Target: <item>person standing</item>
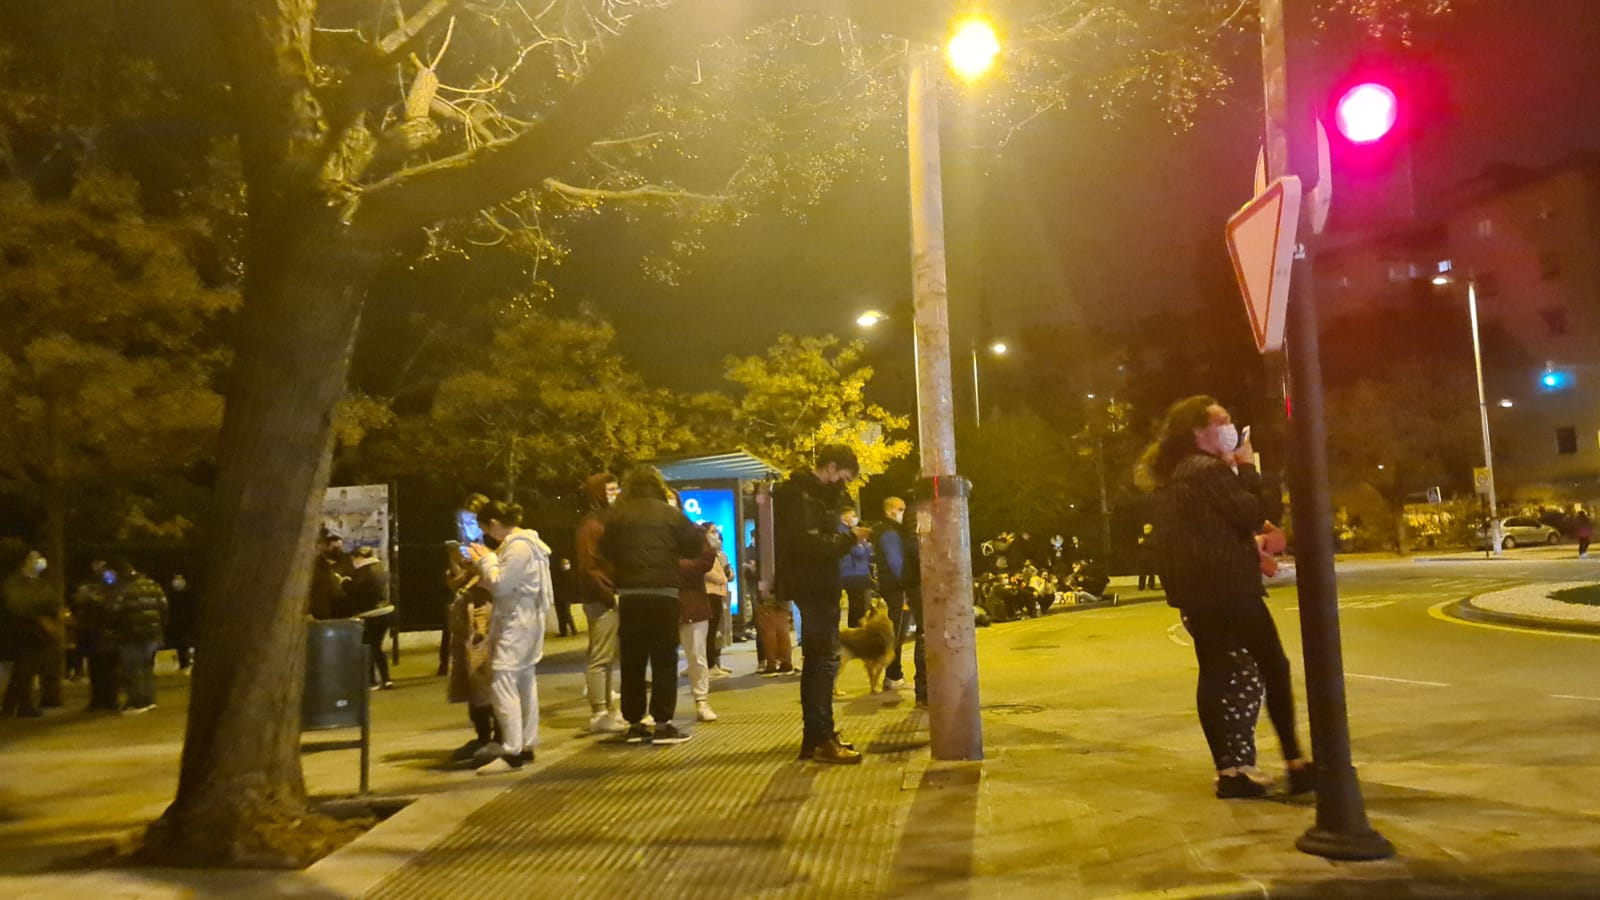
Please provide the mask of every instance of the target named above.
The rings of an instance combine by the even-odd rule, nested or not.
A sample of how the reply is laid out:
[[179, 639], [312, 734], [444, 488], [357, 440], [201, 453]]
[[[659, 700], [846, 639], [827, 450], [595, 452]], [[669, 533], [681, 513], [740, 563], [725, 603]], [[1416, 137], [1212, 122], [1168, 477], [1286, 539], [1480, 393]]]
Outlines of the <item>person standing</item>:
[[[698, 557], [705, 545], [704, 533], [668, 501], [669, 491], [659, 471], [649, 465], [630, 470], [622, 486], [622, 497], [607, 515], [599, 544], [600, 554], [613, 566], [619, 613], [618, 631], [621, 659], [621, 706], [630, 742], [677, 743], [689, 737], [671, 722], [676, 711], [680, 560]], [[645, 725], [646, 706], [654, 725]], [[650, 674], [650, 688], [645, 687], [647, 668]]]
[[501, 737], [493, 707], [493, 671], [490, 666], [489, 630], [493, 608], [493, 597], [470, 561], [470, 548], [452, 541], [448, 551], [447, 585], [454, 595], [447, 614], [448, 655], [447, 660], [447, 702], [467, 704], [469, 719], [474, 728], [474, 737], [453, 752], [452, 759], [457, 762], [473, 759], [481, 752], [491, 753], [491, 745], [500, 745]]
[[1154, 546], [1153, 535], [1154, 527], [1152, 523], [1144, 523], [1136, 544], [1136, 559], [1138, 582], [1138, 590], [1143, 591], [1148, 588], [1160, 590], [1160, 580], [1154, 569]]
[[168, 584], [167, 592], [169, 611], [166, 639], [167, 646], [174, 649], [179, 672], [190, 673], [193, 660], [193, 645], [196, 617], [198, 609], [194, 590], [182, 572], [175, 574]]
[[730, 584], [733, 574], [732, 566], [725, 552], [721, 531], [715, 524], [707, 523], [706, 536], [715, 553], [713, 564], [705, 574], [704, 587], [710, 606], [710, 617], [708, 621], [707, 656], [710, 677], [716, 678], [725, 677], [732, 674], [731, 670], [722, 665], [720, 655], [723, 628], [730, 611]]
[[117, 665], [126, 699], [122, 712], [129, 714], [143, 713], [155, 708], [154, 660], [165, 633], [168, 605], [164, 591], [157, 583], [137, 570], [125, 558], [111, 561], [107, 570], [115, 576], [107, 607], [108, 632], [117, 653]]
[[[920, 579], [920, 563], [917, 538], [914, 527], [904, 521], [907, 506], [904, 500], [896, 496], [885, 498], [883, 505], [885, 520], [875, 529], [873, 542], [877, 564], [879, 587], [894, 624], [895, 637], [893, 657], [885, 673], [885, 689], [900, 689], [905, 687], [902, 659], [903, 642], [911, 624], [916, 622], [918, 647], [922, 646]], [[915, 693], [919, 703], [926, 703], [926, 669], [914, 647]]]
[[[38, 551], [29, 551], [17, 570], [8, 575], [0, 589], [3, 599], [14, 662], [0, 707], [0, 717], [30, 718], [42, 715], [42, 708], [61, 706], [61, 682], [64, 664], [62, 649], [63, 636], [62, 605], [59, 587], [44, 576], [49, 564]], [[36, 701], [34, 690], [36, 681], [39, 689]]]
[[351, 558], [352, 576], [345, 589], [350, 615], [363, 621], [363, 641], [367, 648], [369, 659], [369, 686], [374, 689], [391, 689], [395, 686], [389, 676], [389, 661], [382, 648], [394, 608], [389, 601], [387, 575], [371, 546], [361, 546]]
[[482, 582], [491, 592], [492, 606], [488, 639], [492, 682], [492, 703], [501, 734], [502, 755], [477, 769], [483, 775], [512, 771], [532, 760], [538, 739], [539, 712], [535, 665], [541, 660], [547, 622], [553, 615], [554, 596], [549, 563], [550, 550], [532, 530], [521, 528], [522, 507], [513, 503], [490, 501], [477, 514], [485, 539], [496, 543], [493, 551], [484, 544], [471, 544], [468, 549]]
[[91, 563], [89, 580], [79, 585], [74, 594], [72, 608], [76, 634], [76, 652], [84, 661], [90, 688], [90, 698], [86, 711], [117, 711], [119, 690], [118, 651], [110, 631], [110, 603], [116, 577], [105, 561], [96, 559]]
[[1196, 696], [1199, 717], [1217, 770], [1216, 797], [1229, 798], [1263, 797], [1269, 789], [1256, 776], [1254, 733], [1259, 704], [1256, 678], [1264, 686], [1267, 709], [1279, 738], [1288, 773], [1288, 792], [1302, 793], [1315, 788], [1310, 761], [1302, 757], [1297, 738], [1289, 664], [1267, 605], [1255, 535], [1266, 523], [1251, 443], [1241, 439], [1227, 410], [1208, 396], [1193, 396], [1171, 406], [1156, 440], [1145, 450], [1138, 467], [1141, 485], [1155, 490], [1156, 567], [1169, 604], [1179, 609], [1181, 621], [1192, 637], [1199, 670]]
[[586, 691], [591, 713], [588, 730], [595, 735], [623, 732], [627, 727], [612, 699], [620, 686], [617, 676], [618, 646], [618, 620], [617, 599], [609, 565], [598, 549], [604, 530], [604, 516], [621, 494], [618, 477], [608, 472], [591, 475], [581, 489], [588, 509], [576, 529], [575, 543], [576, 585], [586, 618], [587, 634]]
[[318, 535], [318, 555], [314, 562], [308, 602], [310, 616], [318, 620], [344, 618], [345, 600], [343, 594], [352, 574], [348, 555], [344, 552], [342, 535], [323, 526]]
[[819, 447], [813, 468], [797, 470], [773, 491], [776, 560], [776, 585], [779, 597], [798, 606], [801, 613], [801, 646], [804, 658], [801, 680], [803, 734], [799, 759], [852, 765], [861, 761], [861, 755], [835, 730], [832, 710], [834, 683], [838, 669], [839, 631], [840, 559], [870, 537], [870, 532], [858, 526], [840, 532], [837, 509], [843, 505], [843, 488], [860, 473], [855, 453], [842, 444]]
[[1589, 546], [1592, 540], [1592, 524], [1589, 514], [1584, 510], [1579, 510], [1576, 519], [1575, 535], [1578, 543], [1578, 558], [1587, 558]]
[[[707, 655], [708, 635], [711, 616], [711, 600], [707, 587], [707, 576], [716, 563], [718, 552], [707, 533], [700, 557], [680, 560], [682, 580], [679, 591], [679, 639], [684, 651], [687, 678], [695, 705], [697, 719], [701, 722], [717, 721], [718, 717], [709, 704], [709, 667]], [[712, 526], [706, 522], [700, 527], [708, 532]]]
[[555, 581], [555, 606], [559, 637], [575, 636], [578, 632], [571, 612], [574, 588], [574, 579], [571, 560], [563, 556], [552, 570]]
[[[840, 580], [847, 598], [847, 611], [846, 620], [849, 627], [858, 627], [867, 613], [868, 593], [873, 586], [871, 569], [872, 551], [870, 540], [860, 540], [854, 542], [839, 564]], [[858, 510], [847, 504], [839, 513], [839, 531], [853, 535], [859, 524]]]

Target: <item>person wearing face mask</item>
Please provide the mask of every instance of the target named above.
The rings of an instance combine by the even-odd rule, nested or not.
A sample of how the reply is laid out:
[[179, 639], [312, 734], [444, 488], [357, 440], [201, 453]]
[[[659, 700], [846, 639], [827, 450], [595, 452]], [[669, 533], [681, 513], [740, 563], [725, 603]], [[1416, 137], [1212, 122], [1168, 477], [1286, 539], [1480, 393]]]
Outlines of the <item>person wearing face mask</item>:
[[710, 606], [710, 615], [706, 651], [710, 677], [721, 678], [732, 674], [731, 670], [722, 665], [720, 655], [723, 624], [729, 612], [729, 585], [733, 575], [733, 569], [724, 549], [722, 533], [716, 525], [707, 523], [707, 539], [715, 554], [712, 566], [705, 574], [704, 583]]
[[1262, 687], [1288, 770], [1287, 791], [1292, 794], [1314, 790], [1314, 773], [1298, 744], [1288, 660], [1266, 603], [1255, 536], [1266, 522], [1252, 445], [1241, 438], [1227, 410], [1210, 397], [1193, 396], [1171, 406], [1158, 437], [1142, 455], [1137, 474], [1141, 486], [1154, 491], [1154, 552], [1160, 584], [1192, 637], [1199, 670], [1196, 697], [1200, 721], [1217, 769], [1216, 796], [1226, 799], [1264, 796], [1268, 791], [1267, 780], [1256, 771], [1254, 734]]
[[191, 671], [192, 661], [193, 634], [197, 609], [197, 603], [192, 587], [182, 572], [174, 575], [167, 587], [169, 614], [167, 622], [166, 645], [174, 650], [179, 671], [187, 674]]
[[578, 632], [571, 612], [574, 588], [574, 579], [571, 560], [563, 556], [552, 568], [555, 592], [555, 607], [559, 637], [575, 636]]
[[[873, 586], [871, 568], [871, 545], [869, 540], [857, 540], [839, 563], [840, 580], [847, 598], [847, 625], [853, 628], [859, 626], [867, 611], [868, 593]], [[839, 516], [839, 529], [841, 533], [853, 533], [859, 526], [859, 515], [855, 508], [848, 505], [841, 509]]]
[[897, 690], [905, 687], [902, 659], [903, 642], [912, 621], [918, 624], [917, 644], [914, 649], [915, 677], [915, 692], [918, 703], [925, 703], [927, 695], [925, 665], [922, 660], [923, 641], [921, 631], [920, 562], [917, 536], [913, 526], [905, 522], [907, 506], [903, 499], [892, 495], [883, 501], [885, 520], [874, 529], [872, 541], [877, 565], [879, 586], [895, 628], [894, 654], [885, 674], [885, 690]]
[[[61, 680], [63, 666], [61, 598], [60, 588], [44, 576], [49, 564], [38, 551], [30, 551], [17, 569], [8, 576], [1, 589], [14, 657], [13, 667], [0, 707], [0, 716], [26, 718], [41, 716], [43, 708], [60, 706]], [[34, 690], [36, 681], [40, 687], [36, 703]]]

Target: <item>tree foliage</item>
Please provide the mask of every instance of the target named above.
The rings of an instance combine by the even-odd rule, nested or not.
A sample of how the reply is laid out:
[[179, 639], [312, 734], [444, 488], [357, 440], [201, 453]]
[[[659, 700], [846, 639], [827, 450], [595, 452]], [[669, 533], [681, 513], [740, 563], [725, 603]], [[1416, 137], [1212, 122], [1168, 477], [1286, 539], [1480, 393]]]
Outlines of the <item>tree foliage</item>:
[[817, 447], [827, 444], [844, 444], [855, 450], [864, 478], [883, 472], [891, 462], [910, 454], [912, 442], [899, 435], [909, 427], [909, 420], [865, 399], [864, 391], [874, 371], [860, 362], [865, 345], [858, 341], [846, 343], [834, 336], [818, 337], [783, 335], [763, 356], [729, 357], [725, 364], [725, 376], [737, 389], [731, 416], [742, 446], [756, 455], [789, 469], [811, 465]]
[[[98, 172], [84, 173], [66, 199], [42, 203], [22, 181], [0, 182], [0, 296], [6, 297], [6, 328], [0, 334], [0, 414], [8, 423], [8, 440], [0, 444], [0, 491], [52, 505], [96, 494], [115, 497], [108, 489], [174, 472], [212, 453], [223, 401], [213, 386], [213, 376], [225, 360], [217, 335], [220, 320], [237, 304], [237, 294], [204, 285], [192, 261], [198, 238], [196, 222], [146, 218], [132, 181]], [[115, 535], [116, 524], [105, 520], [119, 514], [156, 532], [169, 531], [150, 519], [150, 503], [125, 494], [126, 507], [119, 512], [96, 503], [100, 527]], [[57, 509], [52, 519], [60, 525], [65, 511]]]

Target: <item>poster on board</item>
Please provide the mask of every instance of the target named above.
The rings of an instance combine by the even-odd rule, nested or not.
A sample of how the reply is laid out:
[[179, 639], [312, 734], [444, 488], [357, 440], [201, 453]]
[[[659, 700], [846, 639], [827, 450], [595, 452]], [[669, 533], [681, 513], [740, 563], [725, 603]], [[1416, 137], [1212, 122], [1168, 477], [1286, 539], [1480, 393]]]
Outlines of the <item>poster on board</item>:
[[341, 535], [345, 552], [353, 553], [361, 546], [371, 546], [388, 573], [393, 571], [389, 550], [391, 545], [391, 512], [389, 488], [387, 484], [330, 487], [326, 490], [322, 512], [322, 526]]

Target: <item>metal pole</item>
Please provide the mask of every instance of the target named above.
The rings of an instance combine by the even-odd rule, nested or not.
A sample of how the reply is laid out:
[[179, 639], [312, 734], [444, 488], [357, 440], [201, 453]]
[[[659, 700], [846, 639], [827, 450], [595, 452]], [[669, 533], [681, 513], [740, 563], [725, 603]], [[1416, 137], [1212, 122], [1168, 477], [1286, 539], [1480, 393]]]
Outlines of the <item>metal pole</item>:
[[975, 427], [981, 429], [981, 406], [979, 388], [979, 363], [975, 343], [971, 347], [975, 423]]
[[[1288, 361], [1294, 404], [1290, 425], [1293, 448], [1290, 471], [1308, 711], [1317, 777], [1316, 823], [1295, 842], [1301, 851], [1334, 859], [1378, 859], [1394, 854], [1392, 845], [1368, 825], [1358, 780], [1351, 760], [1338, 613], [1331, 502], [1327, 479], [1326, 438], [1314, 276], [1314, 237], [1307, 204], [1302, 207], [1300, 231], [1305, 241], [1292, 266], [1287, 316]], [[1312, 71], [1312, 5], [1310, 0], [1261, 0], [1269, 179], [1297, 173], [1309, 192], [1319, 173], [1314, 111], [1306, 73]]]
[[937, 760], [975, 760], [983, 757], [973, 610], [967, 483], [956, 474], [954, 418], [945, 257], [936, 74], [926, 47], [910, 51], [907, 104], [915, 338], [918, 387], [918, 415], [921, 479], [917, 493], [917, 529], [919, 533], [927, 650], [931, 755]]
[[1487, 490], [1490, 518], [1490, 528], [1489, 533], [1492, 553], [1496, 556], [1503, 556], [1501, 525], [1498, 515], [1491, 440], [1484, 383], [1478, 314], [1475, 277], [1468, 277], [1467, 290], [1473, 345], [1478, 402], [1485, 468], [1487, 473]]

